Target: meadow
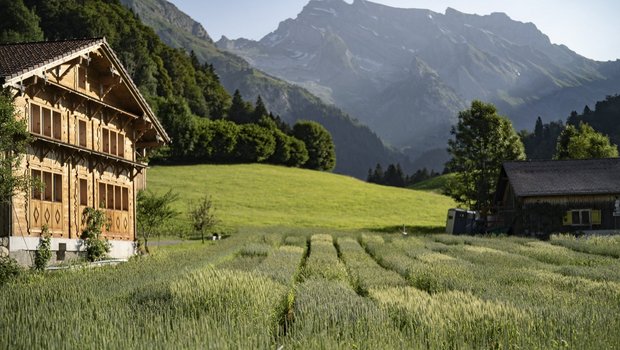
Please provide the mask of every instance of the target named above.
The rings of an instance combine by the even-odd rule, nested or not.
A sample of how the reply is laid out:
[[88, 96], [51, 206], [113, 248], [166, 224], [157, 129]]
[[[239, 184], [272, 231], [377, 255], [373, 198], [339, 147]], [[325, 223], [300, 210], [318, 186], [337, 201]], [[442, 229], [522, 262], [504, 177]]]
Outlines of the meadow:
[[382, 234], [356, 231], [332, 233], [319, 228], [294, 230], [266, 228], [240, 232], [226, 239], [202, 244], [195, 242], [160, 248], [148, 258], [138, 258], [120, 266], [28, 275], [0, 287], [0, 343], [11, 349], [49, 348], [121, 348], [314, 349], [403, 349], [487, 349], [613, 349], [620, 343], [620, 259], [620, 246], [615, 238], [577, 239], [554, 235], [549, 243], [521, 238], [475, 237], [471, 236]]
[[[620, 240], [616, 237], [579, 237], [555, 235], [547, 242], [527, 238], [487, 236], [457, 236], [435, 233], [444, 224], [446, 209], [455, 203], [438, 194], [372, 185], [344, 176], [260, 165], [155, 167], [148, 172], [150, 188], [161, 193], [172, 185], [182, 198], [174, 205], [182, 213], [188, 200], [200, 198], [208, 190], [216, 203], [220, 220], [231, 228], [226, 239], [205, 242], [187, 241], [177, 245], [153, 247], [151, 256], [134, 258], [124, 264], [94, 269], [77, 268], [61, 271], [24, 274], [0, 287], [0, 344], [9, 349], [63, 348], [68, 349], [531, 349], [614, 349], [620, 342]], [[399, 233], [401, 223], [407, 224], [409, 235]], [[183, 225], [185, 218], [181, 215], [175, 224]]]
[[303, 227], [320, 227], [332, 229], [381, 229], [402, 225], [413, 227], [444, 226], [447, 209], [456, 205], [450, 198], [437, 194], [369, 184], [351, 177], [300, 169], [254, 164], [240, 165], [154, 166], [148, 170], [148, 188], [159, 194], [171, 189], [179, 194], [181, 199], [174, 204], [175, 209], [181, 213], [175, 221], [182, 226], [187, 220], [185, 214], [189, 201], [196, 201], [206, 194], [211, 195], [222, 223], [230, 227], [247, 226], [261, 227], [276, 226]]

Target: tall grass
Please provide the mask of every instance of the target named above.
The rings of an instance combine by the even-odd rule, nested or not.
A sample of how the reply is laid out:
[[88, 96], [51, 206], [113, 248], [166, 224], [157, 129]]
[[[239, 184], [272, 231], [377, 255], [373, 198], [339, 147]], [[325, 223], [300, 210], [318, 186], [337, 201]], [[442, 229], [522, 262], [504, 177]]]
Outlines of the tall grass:
[[620, 284], [618, 277], [620, 261], [596, 248], [600, 243], [576, 241], [580, 251], [563, 242], [539, 242], [531, 239], [434, 235], [409, 236], [348, 233], [319, 234], [314, 231], [293, 232], [281, 229], [266, 230], [255, 233], [244, 231], [227, 239], [205, 244], [193, 243], [161, 248], [149, 258], [137, 259], [120, 266], [28, 275], [0, 287], [0, 344], [9, 349], [51, 348], [174, 349], [216, 348], [221, 349], [276, 349], [280, 347], [304, 349], [461, 349], [465, 348], [552, 349], [615, 349], [620, 343]]

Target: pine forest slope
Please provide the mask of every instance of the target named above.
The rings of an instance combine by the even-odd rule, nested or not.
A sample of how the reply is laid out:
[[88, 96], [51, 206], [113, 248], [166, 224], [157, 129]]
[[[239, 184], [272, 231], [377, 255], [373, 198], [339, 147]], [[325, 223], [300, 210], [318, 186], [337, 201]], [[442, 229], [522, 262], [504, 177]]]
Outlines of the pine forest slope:
[[311, 0], [296, 18], [283, 21], [278, 28], [259, 41], [222, 39], [217, 42], [218, 46], [243, 57], [256, 67], [268, 73], [306, 87], [352, 114], [371, 127], [387, 142], [400, 147], [412, 147], [421, 153], [431, 148], [443, 147], [458, 111], [473, 99], [480, 99], [497, 104], [499, 111], [512, 119], [517, 129], [530, 128], [539, 114], [545, 121], [563, 118], [570, 112], [620, 91], [620, 62], [597, 62], [578, 55], [565, 46], [552, 44], [547, 36], [538, 30], [534, 24], [515, 21], [501, 12], [483, 16], [466, 14], [450, 8], [443, 14], [421, 9], [399, 9], [362, 0], [355, 0], [350, 4], [342, 0]]
[[217, 215], [225, 226], [233, 227], [244, 226], [258, 226], [321, 227], [340, 229], [382, 229], [398, 227], [404, 224], [408, 227], [439, 227], [445, 225], [446, 210], [455, 205], [451, 198], [437, 194], [370, 184], [347, 176], [300, 169], [255, 164], [246, 165], [156, 166], [150, 169], [148, 175], [149, 189], [161, 194], [169, 189], [179, 193], [181, 199], [174, 205], [181, 214], [177, 220], [185, 221], [188, 201], [195, 201], [207, 194], [211, 195], [216, 207]]
[[380, 138], [367, 127], [353, 119], [336, 107], [322, 101], [303, 88], [286, 82], [253, 68], [242, 58], [217, 48], [202, 26], [166, 0], [120, 0], [123, 4], [137, 13], [143, 22], [152, 27], [164, 42], [171, 46], [194, 52], [200, 61], [212, 64], [223, 85], [231, 93], [238, 88], [245, 99], [254, 100], [260, 95], [270, 111], [281, 116], [286, 121], [292, 123], [300, 119], [305, 119], [319, 122], [329, 130], [335, 142], [337, 157], [336, 172], [363, 178], [370, 167], [377, 163], [401, 163], [405, 169], [410, 169], [409, 159], [402, 154], [385, 146]]

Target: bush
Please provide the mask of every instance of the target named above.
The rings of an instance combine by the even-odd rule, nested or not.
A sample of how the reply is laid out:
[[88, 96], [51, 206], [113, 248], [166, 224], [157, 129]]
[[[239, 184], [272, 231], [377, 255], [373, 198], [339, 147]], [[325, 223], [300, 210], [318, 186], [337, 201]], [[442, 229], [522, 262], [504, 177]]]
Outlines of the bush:
[[49, 233], [48, 226], [43, 224], [41, 235], [37, 249], [35, 255], [33, 269], [39, 271], [43, 271], [46, 267], [52, 256], [51, 245], [51, 236]]
[[86, 223], [86, 227], [82, 233], [81, 237], [84, 241], [87, 258], [90, 262], [101, 260], [106, 257], [107, 253], [109, 253], [111, 247], [109, 241], [100, 239], [100, 236], [104, 225], [109, 227], [108, 219], [104, 211], [86, 207], [84, 210], [83, 215], [83, 219]]
[[13, 259], [9, 257], [0, 257], [0, 286], [6, 283], [12, 279], [17, 278], [21, 274], [23, 270], [21, 266]]

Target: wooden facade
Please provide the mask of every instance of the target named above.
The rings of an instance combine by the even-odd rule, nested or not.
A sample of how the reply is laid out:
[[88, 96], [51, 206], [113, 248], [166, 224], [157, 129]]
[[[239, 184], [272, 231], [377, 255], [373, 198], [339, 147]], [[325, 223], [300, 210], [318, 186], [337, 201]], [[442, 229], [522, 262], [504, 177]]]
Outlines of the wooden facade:
[[591, 159], [586, 160], [511, 162], [503, 164], [495, 197], [494, 224], [495, 230], [524, 235], [546, 236], [555, 232], [596, 232], [613, 233], [620, 230], [620, 159]]
[[81, 250], [82, 213], [87, 206], [105, 210], [111, 226], [103, 234], [112, 244], [112, 257], [121, 258], [133, 254], [136, 231], [135, 215], [136, 179], [145, 177], [146, 165], [142, 160], [149, 150], [170, 140], [104, 38], [53, 42], [6, 45], [0, 46], [0, 55], [4, 56], [1, 62], [7, 62], [7, 55], [27, 55], [26, 66], [13, 74], [7, 74], [14, 67], [3, 67], [3, 87], [12, 89], [15, 97], [14, 104], [18, 115], [26, 120], [34, 141], [17, 172], [27, 174], [44, 184], [43, 189], [15, 197], [10, 208], [2, 211], [9, 220], [3, 220], [2, 231], [8, 238], [8, 251], [24, 263], [29, 263], [24, 253], [36, 249], [43, 225], [47, 225], [52, 236], [52, 249], [60, 252], [59, 257], [71, 252], [76, 253]]

